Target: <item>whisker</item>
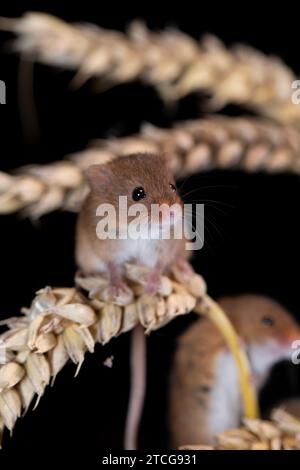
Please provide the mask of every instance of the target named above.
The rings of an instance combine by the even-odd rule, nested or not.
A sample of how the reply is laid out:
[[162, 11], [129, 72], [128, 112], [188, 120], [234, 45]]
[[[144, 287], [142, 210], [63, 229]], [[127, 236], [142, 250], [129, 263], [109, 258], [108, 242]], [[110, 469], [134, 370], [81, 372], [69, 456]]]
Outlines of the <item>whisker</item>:
[[[213, 237], [207, 225], [208, 224], [210, 224], [218, 235], [219, 238], [223, 243], [224, 239], [224, 234], [220, 231], [214, 218], [206, 213], [205, 215], [203, 214], [198, 213], [198, 215], [196, 216], [200, 217], [201, 220], [205, 221], [204, 226], [204, 231], [207, 231], [209, 235], [210, 235], [212, 239]], [[188, 215], [194, 215], [194, 213], [188, 210], [184, 212]]]
[[[181, 194], [181, 197], [185, 197], [198, 191], [210, 189], [221, 189], [219, 188], [226, 189], [237, 189], [237, 187], [233, 185], [211, 185], [207, 186], [203, 186], [195, 188], [191, 190], [187, 193], [183, 194], [179, 193]], [[179, 187], [179, 192], [181, 191], [182, 187]]]
[[[221, 213], [226, 216], [229, 216], [230, 213], [212, 204], [210, 204], [206, 202], [204, 202], [203, 205], [220, 212]], [[235, 207], [233, 206], [229, 207], [232, 209]], [[203, 203], [199, 201], [199, 203], [200, 203], [202, 204]], [[197, 205], [197, 202], [196, 203]]]

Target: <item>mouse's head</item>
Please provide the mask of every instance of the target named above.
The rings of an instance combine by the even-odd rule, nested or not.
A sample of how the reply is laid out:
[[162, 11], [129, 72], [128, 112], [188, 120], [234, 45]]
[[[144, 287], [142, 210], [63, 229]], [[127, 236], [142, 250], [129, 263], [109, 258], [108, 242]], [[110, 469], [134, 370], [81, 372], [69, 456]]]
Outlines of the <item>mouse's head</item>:
[[[95, 202], [101, 204], [107, 203], [113, 205], [116, 210], [119, 211], [120, 205], [120, 196], [126, 197], [129, 214], [128, 221], [132, 221], [138, 214], [140, 222], [142, 220], [149, 225], [149, 222], [161, 228], [165, 225], [173, 225], [182, 219], [182, 203], [175, 184], [174, 178], [168, 164], [169, 159], [168, 155], [143, 154], [142, 153], [122, 156], [101, 165], [92, 165], [88, 170], [87, 176]], [[161, 206], [158, 212], [158, 206]]]
[[292, 345], [295, 340], [300, 340], [300, 328], [287, 310], [277, 302], [269, 298], [257, 295], [246, 294], [234, 297], [227, 297], [220, 300], [220, 304], [229, 317], [239, 335], [245, 343], [254, 372], [260, 376], [266, 374], [273, 365], [283, 359], [290, 359], [293, 351]]

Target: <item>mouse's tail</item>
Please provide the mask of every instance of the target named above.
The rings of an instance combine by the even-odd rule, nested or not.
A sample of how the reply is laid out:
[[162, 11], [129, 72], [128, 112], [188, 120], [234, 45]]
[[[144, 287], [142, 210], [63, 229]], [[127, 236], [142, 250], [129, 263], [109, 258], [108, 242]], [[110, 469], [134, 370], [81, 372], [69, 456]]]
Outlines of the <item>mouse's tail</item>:
[[124, 450], [137, 450], [138, 442], [138, 435], [139, 427], [143, 410], [146, 387], [146, 340], [143, 326], [139, 325], [132, 330], [130, 353], [130, 361], [131, 379], [129, 401], [125, 426], [124, 443]]

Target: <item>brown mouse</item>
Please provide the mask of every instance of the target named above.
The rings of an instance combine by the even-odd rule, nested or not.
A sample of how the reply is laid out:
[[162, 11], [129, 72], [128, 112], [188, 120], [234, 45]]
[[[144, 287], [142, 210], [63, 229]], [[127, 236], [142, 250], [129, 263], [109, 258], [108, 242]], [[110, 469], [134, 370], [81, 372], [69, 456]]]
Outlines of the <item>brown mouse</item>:
[[[179, 339], [171, 372], [169, 393], [170, 405], [169, 423], [172, 449], [187, 444], [213, 444], [215, 435], [227, 429], [238, 427], [241, 421], [243, 410], [237, 375], [237, 371], [233, 358], [220, 333], [209, 319], [204, 318], [196, 321]], [[300, 339], [300, 328], [286, 309], [272, 299], [257, 295], [245, 294], [234, 297], [228, 297], [221, 299], [219, 303], [228, 316], [240, 337], [249, 359], [255, 387], [259, 390], [265, 382], [273, 365], [280, 360], [291, 357], [292, 350], [291, 343], [296, 339]]]
[[[76, 246], [76, 259], [79, 267], [83, 273], [104, 273], [109, 277], [112, 296], [117, 296], [128, 290], [123, 280], [124, 265], [127, 261], [150, 267], [148, 280], [145, 287], [148, 293], [155, 294], [158, 289], [161, 275], [167, 273], [171, 265], [176, 262], [179, 268], [188, 276], [192, 272], [186, 260], [190, 252], [185, 249], [185, 238], [175, 239], [170, 231], [171, 239], [159, 237], [164, 231], [183, 222], [182, 202], [176, 188], [174, 178], [168, 166], [168, 157], [152, 154], [134, 154], [120, 157], [101, 165], [93, 165], [88, 170], [87, 176], [91, 190], [83, 204], [78, 218]], [[125, 448], [130, 449], [136, 448], [136, 438], [138, 422], [140, 418], [145, 386], [145, 343], [144, 333], [141, 327], [137, 327], [133, 332], [131, 355], [132, 372], [131, 383], [131, 394], [125, 434]], [[128, 236], [127, 227], [122, 217], [125, 211], [121, 206], [120, 197], [126, 196], [127, 207], [131, 210], [138, 204], [143, 204], [138, 223], [133, 215], [129, 214], [127, 221], [135, 228], [139, 222], [143, 235], [138, 240]], [[99, 238], [99, 218], [96, 214], [99, 204], [113, 206], [115, 213], [111, 212], [107, 219], [109, 227], [106, 227], [109, 234], [107, 239]], [[152, 204], [158, 204], [162, 209], [159, 214], [152, 214]], [[151, 232], [144, 235], [149, 228], [156, 234], [156, 239]], [[120, 233], [125, 234], [125, 239], [121, 238]], [[113, 221], [114, 217], [116, 221], [115, 227]], [[116, 237], [111, 236], [115, 231]]]
[[[168, 169], [167, 158], [152, 154], [135, 154], [120, 157], [102, 165], [92, 165], [88, 170], [87, 175], [91, 190], [83, 204], [79, 216], [77, 228], [76, 257], [77, 263], [83, 272], [103, 272], [108, 273], [115, 294], [126, 287], [121, 279], [124, 268], [124, 263], [133, 261], [151, 268], [151, 272], [147, 288], [149, 292], [155, 292], [156, 285], [162, 273], [166, 273], [171, 265], [175, 262], [181, 262], [186, 259], [188, 253], [184, 248], [185, 239], [159, 239], [151, 238], [135, 240], [129, 239], [99, 239], [96, 232], [99, 219], [96, 215], [97, 207], [101, 204], [110, 204], [116, 209], [116, 230], [119, 234], [124, 225], [119, 214], [120, 205], [119, 196], [127, 196], [128, 209], [137, 204], [142, 204], [146, 210], [141, 216], [145, 222], [144, 226], [147, 231], [150, 223], [159, 231], [164, 229], [164, 225], [181, 223], [182, 209], [182, 201], [177, 191], [173, 175]], [[153, 204], [159, 204], [163, 209], [159, 217], [150, 221], [149, 216]], [[128, 215], [128, 222], [134, 222], [134, 216]]]

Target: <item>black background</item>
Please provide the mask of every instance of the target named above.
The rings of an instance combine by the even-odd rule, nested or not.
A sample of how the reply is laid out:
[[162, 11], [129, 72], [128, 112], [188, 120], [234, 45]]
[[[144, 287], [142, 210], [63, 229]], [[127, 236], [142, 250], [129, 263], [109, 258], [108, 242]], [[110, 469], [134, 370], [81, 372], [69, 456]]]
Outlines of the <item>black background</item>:
[[[194, 266], [206, 278], [211, 296], [250, 291], [270, 295], [284, 303], [300, 320], [299, 279], [299, 177], [294, 175], [247, 175], [240, 172], [216, 172], [192, 177], [186, 185], [187, 189], [199, 188], [198, 200], [213, 199], [217, 208], [206, 207], [207, 229], [205, 247], [194, 257]], [[31, 162], [40, 163], [58, 160], [68, 153], [81, 149], [93, 138], [127, 134], [138, 131], [140, 123], [146, 121], [166, 127], [176, 120], [199, 117], [201, 113], [196, 95], [187, 97], [174, 108], [166, 109], [152, 88], [136, 83], [119, 86], [100, 94], [92, 94], [92, 82], [74, 92], [69, 87], [73, 73], [38, 65], [34, 65], [34, 98], [39, 125], [33, 137], [25, 132], [20, 117], [20, 108], [29, 95], [28, 84], [19, 73], [19, 58], [9, 53], [12, 36], [0, 33], [1, 44], [0, 63], [0, 78], [7, 84], [7, 104], [0, 108], [1, 170], [8, 170]], [[98, 456], [99, 449], [120, 448], [129, 387], [129, 335], [125, 334], [105, 347], [98, 346], [95, 354], [88, 356], [78, 377], [73, 380], [74, 366], [68, 365], [58, 377], [54, 387], [47, 390], [37, 409], [18, 422], [12, 438], [5, 434], [3, 456], [24, 455], [39, 451], [44, 454]], [[204, 7], [187, 3], [165, 8], [154, 3], [138, 7], [128, 4], [124, 7], [114, 2], [79, 2], [76, 7], [72, 2], [17, 2], [1, 3], [0, 16], [18, 16], [28, 10], [47, 11], [70, 21], [88, 21], [110, 28], [123, 30], [131, 19], [142, 18], [154, 29], [170, 25], [179, 27], [196, 38], [207, 32], [214, 33], [227, 43], [246, 42], [267, 53], [280, 55], [296, 72], [300, 71], [297, 17], [299, 13], [292, 2], [283, 8], [275, 5], [263, 14], [262, 8], [249, 3], [227, 4], [223, 12], [215, 2]], [[0, 317], [16, 315], [21, 306], [29, 304], [35, 291], [45, 285], [72, 285], [75, 268], [73, 255], [75, 214], [57, 212], [43, 217], [36, 225], [15, 215], [0, 217], [1, 242], [0, 247], [1, 273]], [[166, 414], [166, 394], [169, 365], [176, 336], [191, 319], [181, 317], [148, 338], [148, 383], [146, 404], [140, 440], [142, 449], [167, 447]], [[271, 385], [264, 394], [263, 402], [269, 404], [278, 398], [300, 392], [299, 373], [294, 366], [285, 365], [276, 369]], [[114, 354], [114, 368], [108, 369], [102, 365], [105, 357]], [[232, 115], [246, 112], [229, 106], [224, 112]]]

